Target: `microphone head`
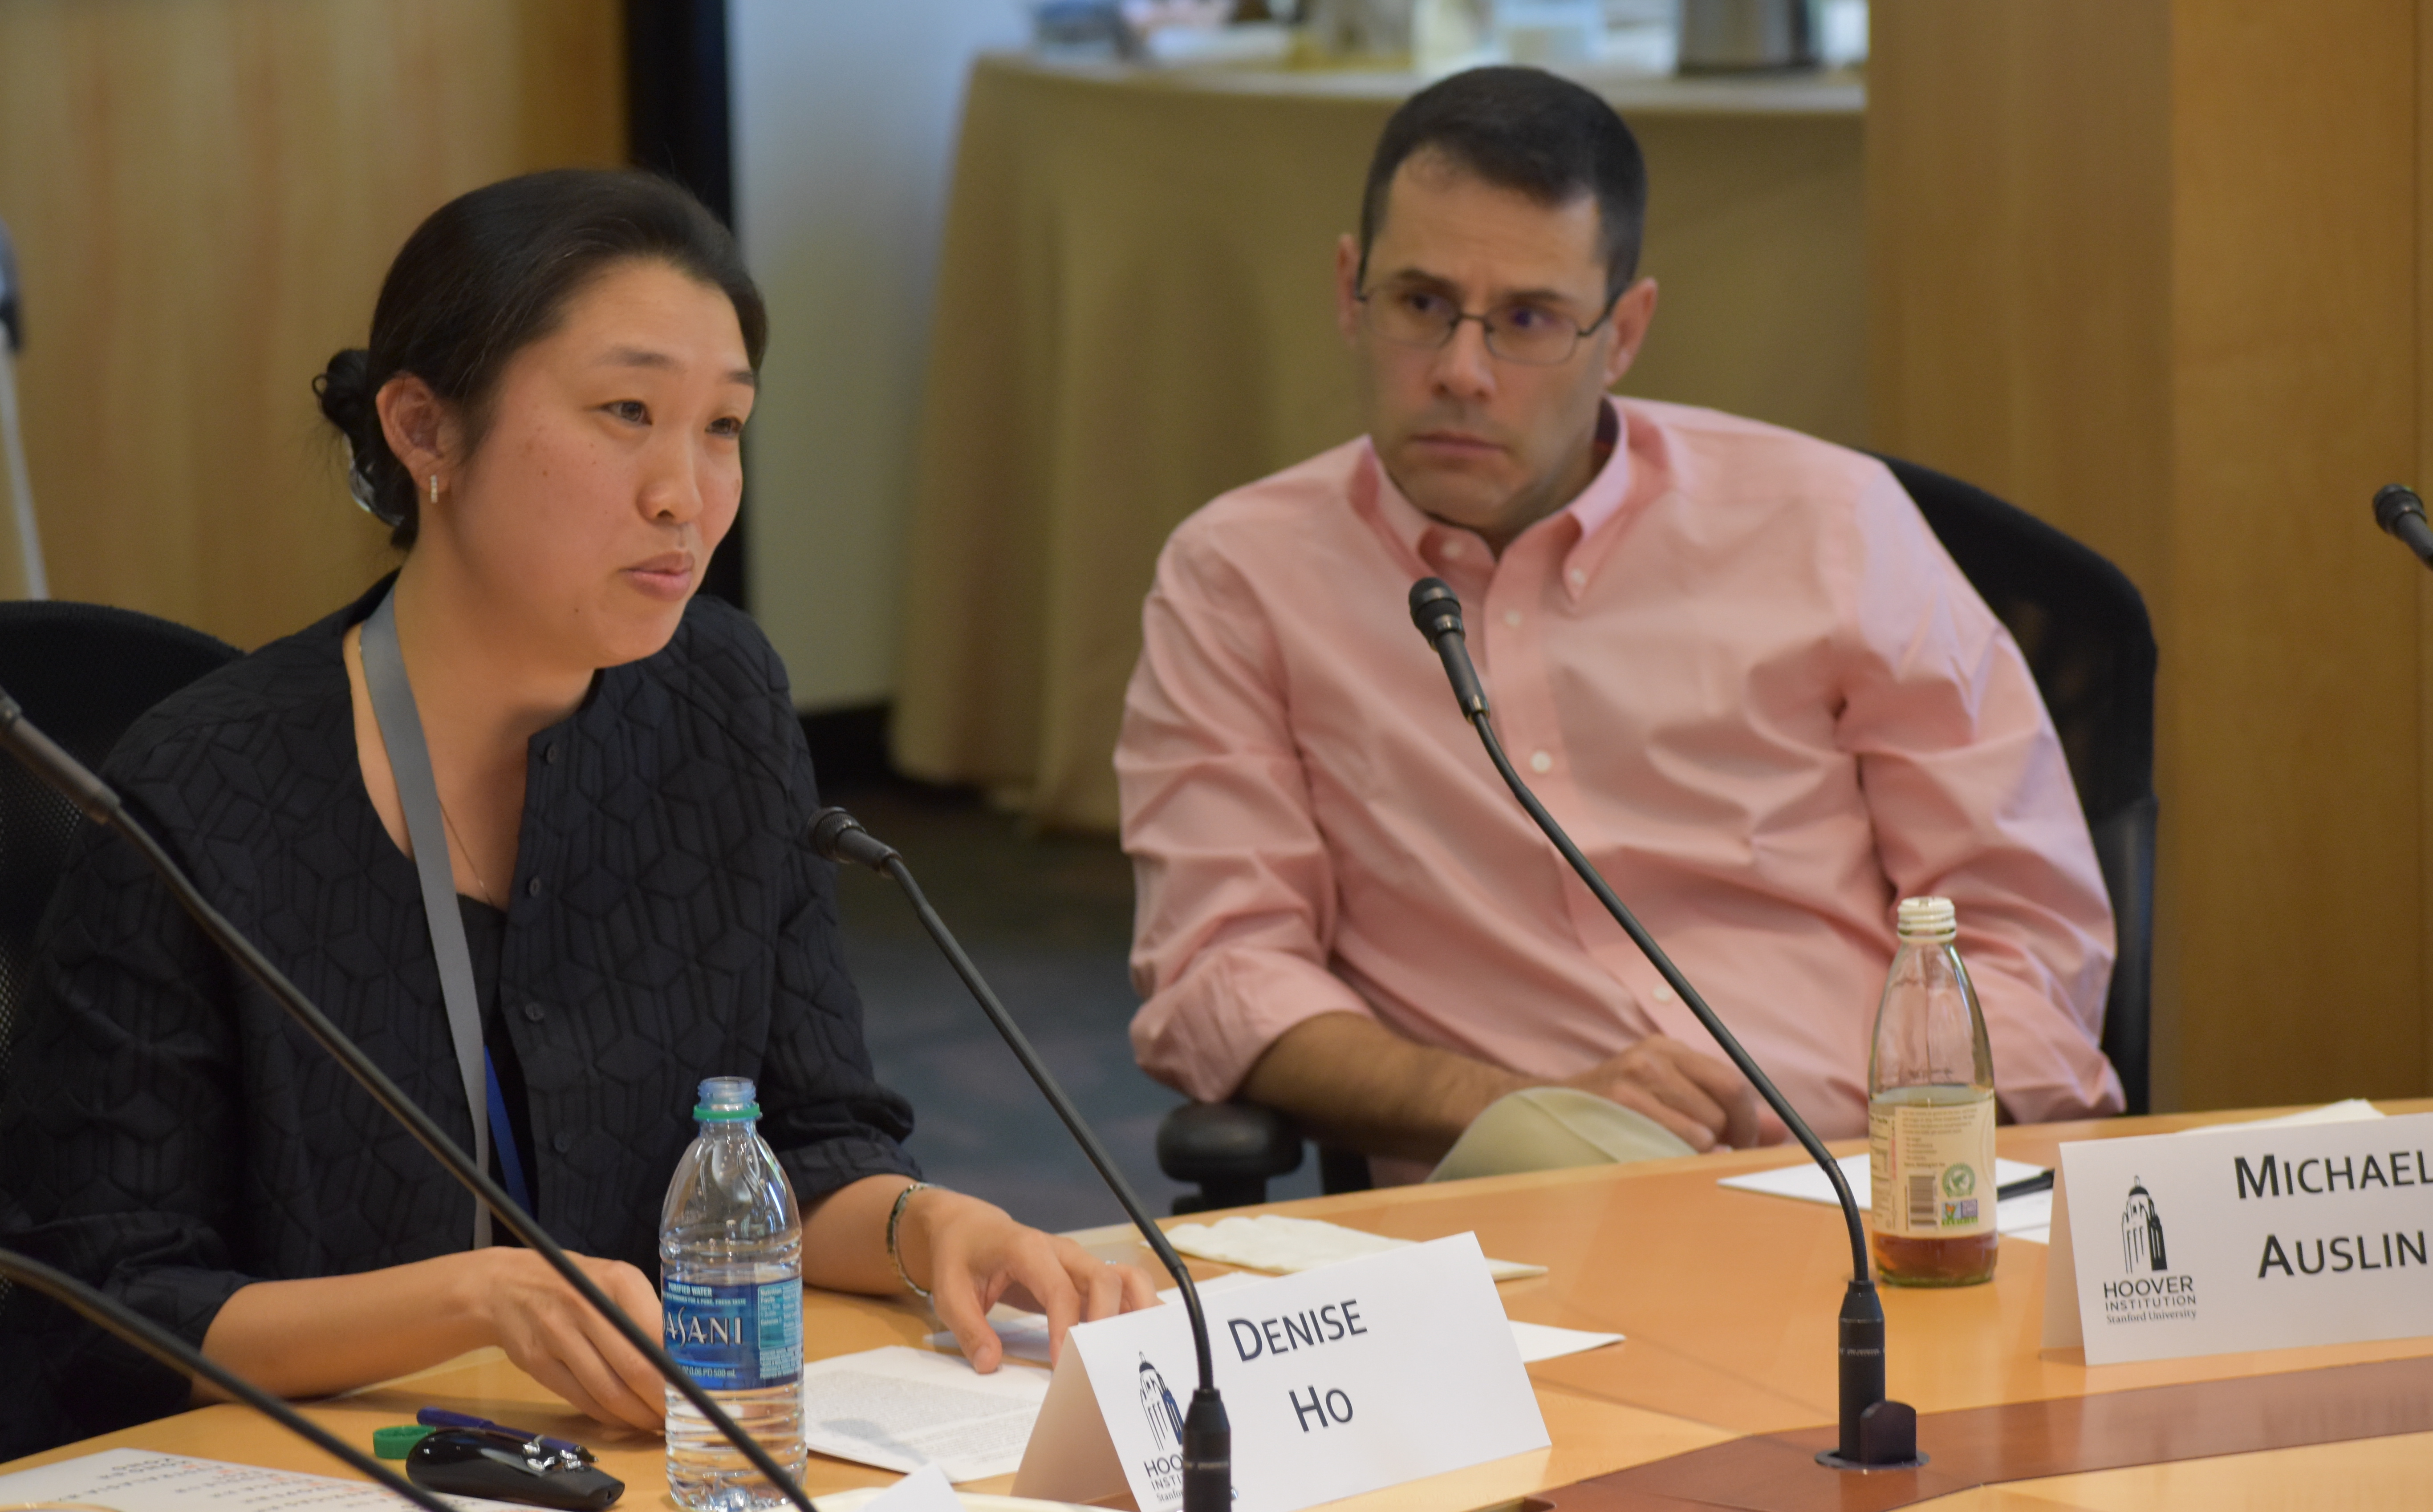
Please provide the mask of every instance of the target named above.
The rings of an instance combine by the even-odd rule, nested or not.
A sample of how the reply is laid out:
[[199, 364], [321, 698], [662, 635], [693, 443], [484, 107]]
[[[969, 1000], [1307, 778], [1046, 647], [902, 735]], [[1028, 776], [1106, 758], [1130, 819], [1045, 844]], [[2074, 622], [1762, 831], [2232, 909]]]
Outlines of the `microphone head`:
[[841, 843], [847, 832], [861, 831], [862, 827], [848, 811], [837, 807], [826, 807], [818, 811], [808, 832], [809, 842], [817, 855], [833, 862], [851, 859], [842, 852]]
[[2425, 518], [2422, 501], [2414, 491], [2400, 484], [2390, 484], [2378, 490], [2373, 500], [2373, 515], [2378, 527], [2389, 533], [2395, 533], [2396, 524], [2401, 518], [2412, 514], [2421, 518]]
[[817, 812], [807, 835], [814, 853], [832, 862], [859, 864], [884, 873], [889, 862], [897, 858], [898, 853], [868, 833], [850, 813], [839, 807], [826, 807]]
[[1464, 630], [1459, 601], [1454, 590], [1439, 578], [1429, 576], [1413, 584], [1408, 596], [1409, 608], [1414, 623], [1424, 637], [1433, 642], [1445, 634], [1463, 635]]

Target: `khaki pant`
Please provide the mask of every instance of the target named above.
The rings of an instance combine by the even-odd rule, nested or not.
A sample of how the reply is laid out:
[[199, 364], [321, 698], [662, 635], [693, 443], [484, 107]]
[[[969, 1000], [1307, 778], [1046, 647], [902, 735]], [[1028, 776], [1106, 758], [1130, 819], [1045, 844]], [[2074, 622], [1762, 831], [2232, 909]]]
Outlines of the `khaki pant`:
[[1566, 1087], [1540, 1087], [1506, 1095], [1478, 1115], [1426, 1180], [1435, 1181], [1687, 1156], [1696, 1153], [1688, 1144], [1645, 1115], [1589, 1093]]

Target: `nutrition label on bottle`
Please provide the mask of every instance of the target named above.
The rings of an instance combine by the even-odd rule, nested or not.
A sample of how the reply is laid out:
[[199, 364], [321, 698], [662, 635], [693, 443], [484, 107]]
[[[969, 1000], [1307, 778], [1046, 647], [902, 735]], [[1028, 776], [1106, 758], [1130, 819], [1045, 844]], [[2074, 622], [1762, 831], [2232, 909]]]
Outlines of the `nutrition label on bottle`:
[[1878, 1233], [1910, 1238], [1960, 1238], [1992, 1232], [1996, 1225], [1995, 1159], [1996, 1102], [1989, 1096], [1948, 1104], [1876, 1102], [1869, 1111], [1873, 1223]]

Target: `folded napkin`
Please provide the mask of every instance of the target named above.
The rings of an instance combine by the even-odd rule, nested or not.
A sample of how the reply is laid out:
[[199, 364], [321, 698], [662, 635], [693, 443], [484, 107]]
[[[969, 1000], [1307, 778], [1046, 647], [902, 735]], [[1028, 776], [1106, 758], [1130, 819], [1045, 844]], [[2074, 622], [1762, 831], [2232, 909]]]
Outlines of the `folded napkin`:
[[[1165, 1231], [1176, 1250], [1201, 1258], [1259, 1270], [1285, 1273], [1300, 1272], [1403, 1247], [1415, 1241], [1377, 1235], [1319, 1220], [1273, 1215], [1225, 1217], [1214, 1225], [1183, 1224]], [[1486, 1265], [1497, 1282], [1545, 1275], [1548, 1267], [1489, 1258]]]

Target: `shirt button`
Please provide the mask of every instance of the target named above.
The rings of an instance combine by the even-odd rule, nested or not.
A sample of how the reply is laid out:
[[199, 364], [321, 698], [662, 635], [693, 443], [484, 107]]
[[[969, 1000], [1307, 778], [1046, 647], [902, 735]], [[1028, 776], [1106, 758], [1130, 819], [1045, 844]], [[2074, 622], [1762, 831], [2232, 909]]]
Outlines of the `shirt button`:
[[1533, 772], [1542, 774], [1550, 771], [1554, 763], [1551, 756], [1547, 751], [1538, 750], [1529, 756], [1529, 764]]
[[1502, 620], [1507, 627], [1518, 628], [1523, 622], [1523, 614], [1519, 609], [1508, 608], [1503, 612]]
[[540, 878], [536, 875], [528, 880], [527, 889], [528, 895], [537, 897], [542, 892], [542, 883]]
[[553, 741], [544, 746], [543, 755], [544, 761], [549, 764], [554, 764], [558, 761], [559, 750], [558, 744]]
[[1566, 573], [1568, 580], [1574, 587], [1578, 587], [1584, 586], [1586, 578], [1585, 570], [1574, 569]]
[[1653, 995], [1658, 1002], [1670, 1003], [1674, 1001], [1676, 995], [1669, 984], [1660, 984], [1656, 987]]
[[552, 1137], [552, 1147], [558, 1153], [563, 1154], [569, 1151], [572, 1143], [571, 1135], [565, 1131], [559, 1131]]
[[545, 1008], [537, 1002], [526, 1003], [523, 1011], [524, 1016], [529, 1023], [539, 1024], [545, 1019], [546, 1013]]
[[1457, 559], [1465, 554], [1465, 542], [1459, 538], [1455, 537], [1444, 539], [1439, 553], [1447, 559]]

